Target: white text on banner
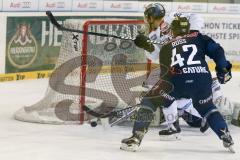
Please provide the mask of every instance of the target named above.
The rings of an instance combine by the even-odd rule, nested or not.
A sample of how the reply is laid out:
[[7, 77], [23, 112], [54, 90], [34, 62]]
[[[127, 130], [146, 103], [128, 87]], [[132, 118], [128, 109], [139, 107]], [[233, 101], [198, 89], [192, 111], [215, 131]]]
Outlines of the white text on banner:
[[172, 11], [183, 12], [196, 12], [203, 13], [207, 12], [207, 3], [195, 3], [197, 2], [192, 3], [178, 2], [173, 2], [172, 5]]
[[66, 0], [40, 0], [39, 3], [39, 11], [45, 11], [49, 10], [54, 11], [71, 11], [72, 3], [72, 1]]
[[72, 11], [103, 11], [103, 2], [102, 0], [98, 1], [100, 0], [73, 0], [72, 5]]
[[224, 3], [226, 4], [216, 3], [208, 3], [208, 12], [211, 13], [221, 13], [219, 14], [226, 13], [240, 13], [240, 4], [228, 4]]
[[3, 6], [2, 10], [5, 11], [37, 11], [38, 9], [38, 0], [27, 0], [29, 1], [23, 0], [3, 0], [2, 4]]
[[225, 51], [227, 57], [230, 61], [239, 63], [240, 61], [240, 47], [239, 43], [240, 39], [240, 21], [239, 16], [231, 16], [224, 14], [215, 14], [209, 15], [211, 14], [205, 14], [203, 17], [205, 22], [204, 27], [205, 28], [201, 31], [205, 34], [211, 37], [216, 41], [222, 45]]
[[138, 12], [139, 7], [138, 6], [138, 2], [134, 1], [104, 1], [104, 11], [123, 11], [134, 12]]
[[[145, 8], [148, 4], [155, 3], [157, 2], [148, 1], [150, 2], [139, 2], [139, 12], [144, 12]], [[165, 8], [166, 12], [171, 12], [172, 10], [172, 3], [170, 2], [161, 2], [161, 3]]]

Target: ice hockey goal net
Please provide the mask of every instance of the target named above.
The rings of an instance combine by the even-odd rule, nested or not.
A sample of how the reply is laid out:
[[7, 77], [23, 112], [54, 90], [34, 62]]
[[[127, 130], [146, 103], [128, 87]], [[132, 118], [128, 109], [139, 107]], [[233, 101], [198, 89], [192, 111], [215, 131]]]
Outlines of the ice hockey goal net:
[[[142, 90], [141, 86], [150, 68], [150, 64], [146, 58], [143, 50], [136, 47], [132, 41], [126, 40], [122, 40], [109, 37], [92, 36], [92, 35], [67, 32], [63, 32], [61, 47], [58, 61], [49, 82], [48, 88], [44, 98], [32, 106], [26, 106], [15, 113], [15, 118], [22, 121], [42, 123], [61, 124], [69, 124], [82, 123], [87, 119], [88, 115], [83, 111], [82, 106], [87, 105], [102, 112], [107, 112], [116, 107], [121, 108], [137, 103], [136, 99], [140, 94]], [[137, 34], [139, 29], [143, 29], [143, 21], [137, 20], [93, 20], [85, 21], [69, 19], [64, 22], [64, 26], [68, 28], [77, 29], [86, 31], [96, 32], [121, 36], [129, 36], [134, 38]]]

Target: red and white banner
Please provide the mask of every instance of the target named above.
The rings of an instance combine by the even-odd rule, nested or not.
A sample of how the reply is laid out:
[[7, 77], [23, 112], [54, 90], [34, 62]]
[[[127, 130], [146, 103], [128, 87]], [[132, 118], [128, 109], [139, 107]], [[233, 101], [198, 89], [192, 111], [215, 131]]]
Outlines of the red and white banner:
[[95, 0], [73, 0], [72, 5], [72, 11], [103, 11], [103, 1]]
[[229, 4], [223, 3], [225, 4], [217, 3], [208, 3], [208, 12], [211, 13], [235, 13], [239, 14], [240, 12], [240, 4]]
[[[158, 2], [163, 5], [166, 11], [167, 12], [171, 12], [172, 10], [172, 3], [170, 2]], [[144, 12], [145, 8], [148, 4], [155, 3], [157, 2], [152, 2], [148, 1], [150, 2], [139, 2], [139, 10], [140, 12]]]
[[173, 2], [172, 5], [172, 11], [183, 12], [196, 12], [203, 13], [207, 12], [208, 5], [206, 4], [208, 3], [198, 3], [194, 2], [190, 3], [180, 2]]
[[104, 11], [120, 11], [133, 12], [135, 12], [133, 11], [138, 12], [139, 7], [138, 6], [138, 2], [134, 1], [104, 1]]
[[48, 10], [53, 11], [71, 11], [72, 3], [70, 0], [39, 0], [39, 11], [44, 11]]
[[38, 9], [38, 0], [3, 0], [2, 3], [2, 10], [5, 11], [37, 11]]

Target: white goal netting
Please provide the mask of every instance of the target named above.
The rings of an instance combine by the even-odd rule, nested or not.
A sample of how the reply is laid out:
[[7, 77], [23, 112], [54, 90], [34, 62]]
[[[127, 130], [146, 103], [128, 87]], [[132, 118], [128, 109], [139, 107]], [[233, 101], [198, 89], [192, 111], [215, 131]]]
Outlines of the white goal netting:
[[[91, 36], [93, 35], [64, 32], [62, 38], [60, 53], [55, 69], [49, 81], [49, 86], [44, 98], [35, 104], [24, 107], [15, 113], [15, 119], [30, 122], [57, 124], [70, 124], [81, 123], [90, 117], [83, 111], [82, 106], [86, 105], [96, 110], [103, 112], [107, 112], [116, 107], [121, 108], [125, 107], [129, 104], [132, 105], [137, 103], [137, 98], [140, 94], [143, 88], [141, 86], [146, 77], [147, 72], [149, 69], [149, 64], [145, 56], [144, 51], [136, 47], [132, 41], [126, 40], [122, 40], [109, 37]], [[64, 24], [65, 27], [69, 28], [121, 36], [135, 37], [140, 29], [143, 27], [143, 22], [136, 20], [92, 20], [88, 21], [74, 20], [67, 20]]]

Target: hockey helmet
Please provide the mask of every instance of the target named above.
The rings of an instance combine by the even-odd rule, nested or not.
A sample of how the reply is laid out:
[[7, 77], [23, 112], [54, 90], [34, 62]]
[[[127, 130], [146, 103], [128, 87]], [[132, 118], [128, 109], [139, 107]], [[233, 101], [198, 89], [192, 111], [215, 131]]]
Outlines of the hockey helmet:
[[150, 19], [148, 18], [153, 17], [155, 19], [162, 19], [165, 15], [165, 9], [162, 4], [158, 3], [152, 3], [148, 5], [147, 5], [144, 12], [144, 18], [146, 19]]
[[184, 17], [176, 16], [174, 20], [172, 21], [171, 26], [171, 30], [173, 34], [173, 36], [182, 36], [189, 33], [190, 29], [190, 24], [188, 19], [186, 18], [188, 17]]

